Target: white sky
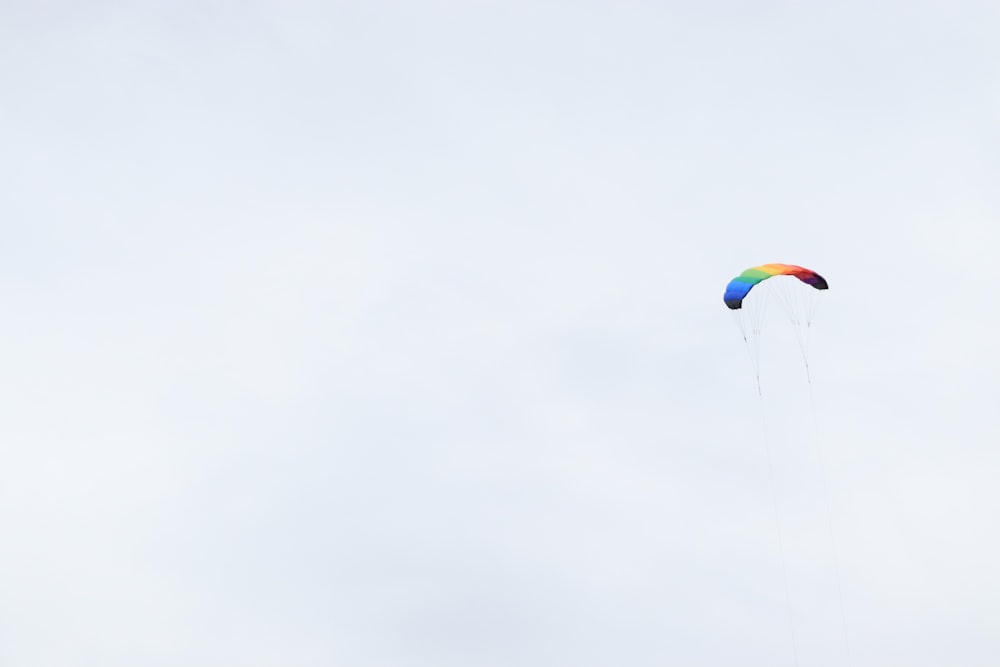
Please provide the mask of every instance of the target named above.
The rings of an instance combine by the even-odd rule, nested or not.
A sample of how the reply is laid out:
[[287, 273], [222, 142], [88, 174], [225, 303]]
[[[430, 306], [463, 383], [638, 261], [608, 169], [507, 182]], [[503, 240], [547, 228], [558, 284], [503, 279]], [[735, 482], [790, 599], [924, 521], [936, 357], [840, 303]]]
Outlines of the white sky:
[[[841, 578], [855, 667], [994, 667], [1000, 647], [1000, 515], [995, 254], [1000, 235], [1000, 6], [992, 2], [292, 2], [0, 2], [0, 552], [0, 664], [22, 667], [606, 667], [791, 665], [785, 604], [752, 373], [721, 296], [727, 280], [749, 265], [776, 261], [810, 265], [830, 280], [813, 337], [814, 377], [841, 558]], [[809, 438], [803, 378], [791, 335], [774, 319], [763, 348], [765, 384], [801, 665], [845, 665], [818, 463]]]

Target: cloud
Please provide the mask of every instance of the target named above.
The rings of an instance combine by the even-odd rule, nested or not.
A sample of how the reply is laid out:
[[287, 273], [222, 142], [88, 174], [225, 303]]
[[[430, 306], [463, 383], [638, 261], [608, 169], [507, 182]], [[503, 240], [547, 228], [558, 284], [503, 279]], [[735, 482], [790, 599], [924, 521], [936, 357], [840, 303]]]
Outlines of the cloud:
[[779, 260], [813, 266], [830, 280], [814, 331], [812, 362], [825, 469], [818, 459], [800, 360], [776, 310], [765, 328], [763, 386], [800, 662], [841, 664], [844, 652], [822, 482], [828, 479], [854, 665], [987, 665], [995, 647], [997, 541], [987, 532], [998, 502], [992, 479], [996, 319], [988, 304], [996, 230], [995, 12], [979, 4], [811, 8], [611, 4], [178, 4], [169, 8], [110, 2], [86, 9], [57, 3], [13, 10], [0, 35], [5, 239], [0, 344], [0, 495], [0, 654], [10, 665], [162, 665], [771, 665], [791, 659], [786, 604], [754, 380], [720, 295], [727, 279], [748, 265]]

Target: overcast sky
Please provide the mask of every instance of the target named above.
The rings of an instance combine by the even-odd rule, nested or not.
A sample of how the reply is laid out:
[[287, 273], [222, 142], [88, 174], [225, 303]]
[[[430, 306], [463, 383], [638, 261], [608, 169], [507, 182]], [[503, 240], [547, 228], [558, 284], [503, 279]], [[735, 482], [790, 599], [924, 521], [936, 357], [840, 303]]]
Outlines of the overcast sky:
[[[853, 667], [995, 667], [1000, 646], [1000, 450], [995, 256], [1000, 236], [1000, 11], [996, 2], [356, 1], [0, 2], [0, 664], [22, 667], [774, 667], [793, 663], [754, 375], [721, 294], [732, 275], [759, 262], [792, 262], [814, 268], [829, 279], [812, 337], [813, 374]], [[772, 310], [762, 348], [762, 376], [800, 665], [846, 665], [822, 485], [801, 363], [788, 328]]]

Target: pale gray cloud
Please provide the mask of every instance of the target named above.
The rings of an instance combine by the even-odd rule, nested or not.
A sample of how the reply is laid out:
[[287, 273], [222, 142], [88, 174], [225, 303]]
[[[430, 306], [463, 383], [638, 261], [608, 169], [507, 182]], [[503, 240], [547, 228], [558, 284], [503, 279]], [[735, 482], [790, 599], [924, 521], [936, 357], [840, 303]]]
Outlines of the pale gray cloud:
[[[4, 179], [0, 353], [0, 662], [27, 667], [161, 665], [404, 667], [791, 664], [785, 603], [753, 376], [720, 294], [731, 275], [756, 262], [783, 261], [813, 266], [829, 278], [811, 349], [819, 420], [839, 544], [841, 580], [855, 666], [992, 666], [1000, 596], [995, 437], [998, 363], [992, 253], [1000, 241], [997, 9], [989, 3], [728, 3], [267, 2], [5, 3], [0, 8], [0, 175]], [[846, 665], [818, 461], [800, 358], [776, 310], [763, 344], [763, 379], [801, 665]]]

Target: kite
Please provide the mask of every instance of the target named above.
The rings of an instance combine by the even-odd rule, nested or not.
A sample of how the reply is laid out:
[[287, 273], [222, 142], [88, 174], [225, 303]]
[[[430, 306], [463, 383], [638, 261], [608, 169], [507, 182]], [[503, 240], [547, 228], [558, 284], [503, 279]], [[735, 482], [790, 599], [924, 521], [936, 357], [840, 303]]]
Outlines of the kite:
[[828, 289], [827, 281], [814, 271], [800, 266], [793, 265], [772, 263], [750, 268], [744, 271], [728, 284], [724, 295], [724, 301], [727, 307], [733, 310], [741, 309], [744, 300], [754, 286], [772, 277], [785, 275], [794, 277], [818, 290], [824, 290]]

